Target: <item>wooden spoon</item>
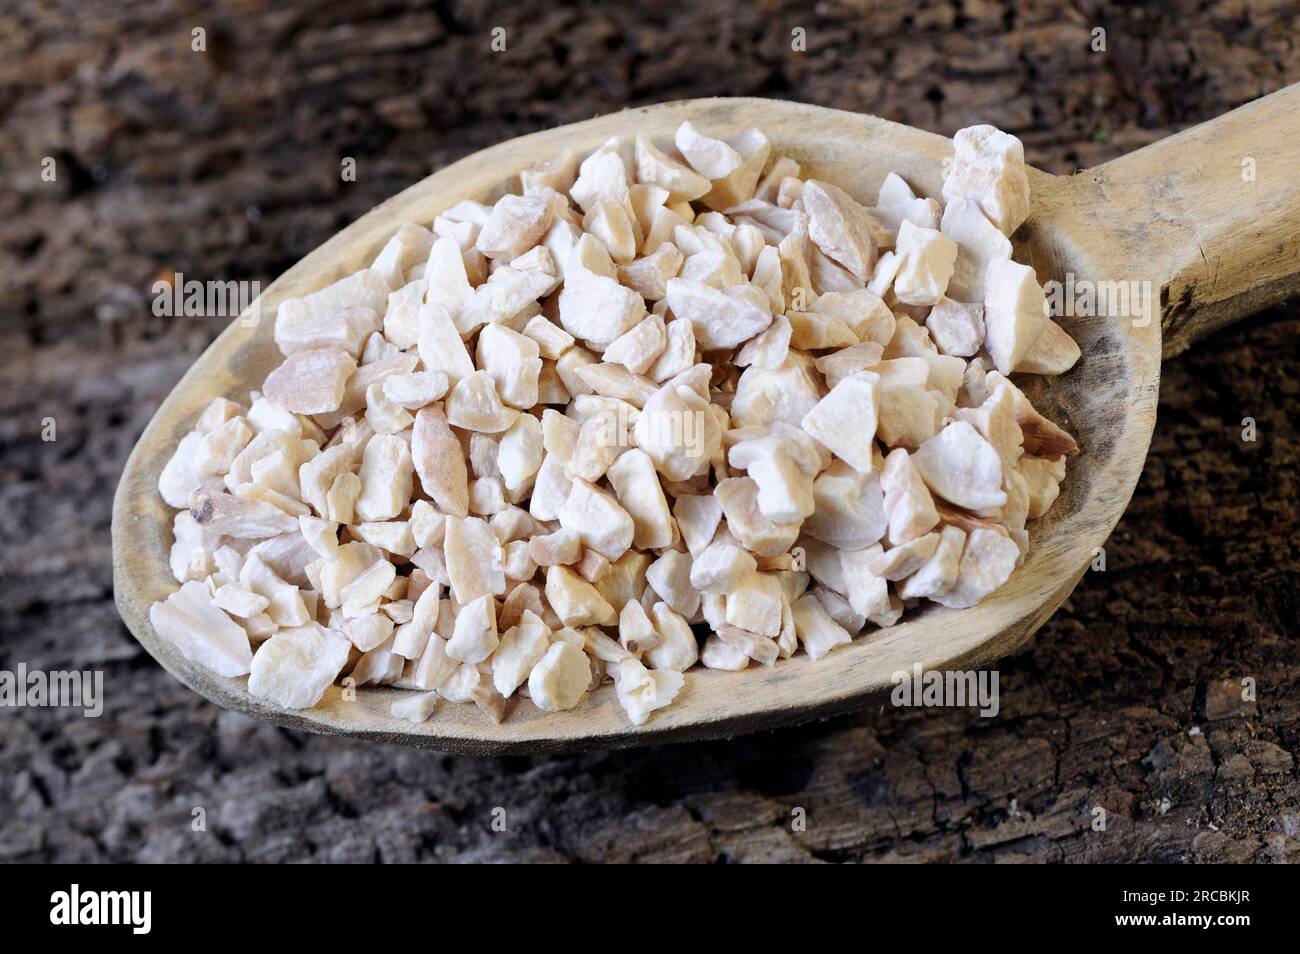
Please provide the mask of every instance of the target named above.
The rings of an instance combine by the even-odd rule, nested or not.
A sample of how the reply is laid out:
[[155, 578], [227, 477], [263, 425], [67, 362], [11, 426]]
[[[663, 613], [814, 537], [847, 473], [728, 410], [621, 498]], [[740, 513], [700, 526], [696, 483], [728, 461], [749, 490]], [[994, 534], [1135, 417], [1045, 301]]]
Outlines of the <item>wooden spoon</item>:
[[[571, 712], [544, 714], [525, 701], [515, 704], [503, 724], [493, 724], [474, 706], [442, 704], [429, 722], [416, 725], [389, 715], [400, 690], [364, 687], [349, 702], [337, 686], [311, 711], [285, 711], [248, 695], [245, 679], [222, 678], [187, 661], [149, 625], [148, 607], [177, 588], [167, 566], [173, 513], [156, 491], [159, 472], [202, 409], [219, 394], [242, 402], [280, 360], [269, 321], [233, 323], [201, 356], [157, 411], [128, 460], [113, 503], [114, 590], [121, 614], [139, 642], [180, 681], [220, 705], [299, 729], [470, 753], [547, 752], [724, 736], [821, 717], [857, 707], [891, 687], [896, 671], [982, 668], [1023, 644], [1071, 592], [1126, 508], [1143, 465], [1156, 415], [1161, 354], [1176, 354], [1201, 335], [1300, 289], [1300, 197], [1294, 164], [1300, 133], [1300, 86], [1292, 86], [1210, 122], [1084, 173], [1067, 178], [1030, 170], [1032, 212], [1015, 237], [1016, 259], [1033, 265], [1041, 282], [1148, 282], [1153, 302], [1146, 318], [1114, 313], [1061, 319], [1082, 347], [1083, 359], [1065, 377], [1032, 382], [1034, 403], [1077, 436], [1080, 446], [1054, 508], [1034, 525], [1028, 557], [1004, 587], [974, 609], [950, 610], [932, 605], [815, 662], [802, 654], [767, 669], [756, 664], [739, 673], [693, 670], [678, 700], [640, 727], [630, 725], [608, 684]], [[589, 151], [613, 135], [669, 136], [687, 118], [712, 135], [728, 135], [755, 125], [771, 136], [775, 153], [796, 158], [805, 174], [839, 184], [869, 206], [887, 172], [897, 171], [922, 193], [939, 197], [951, 140], [873, 117], [790, 102], [742, 98], [691, 100], [629, 110], [511, 140], [465, 158], [387, 200], [303, 259], [270, 286], [256, 305], [269, 320], [281, 300], [304, 295], [368, 264], [401, 222], [426, 222], [459, 199], [496, 197], [521, 169], [566, 147]]]

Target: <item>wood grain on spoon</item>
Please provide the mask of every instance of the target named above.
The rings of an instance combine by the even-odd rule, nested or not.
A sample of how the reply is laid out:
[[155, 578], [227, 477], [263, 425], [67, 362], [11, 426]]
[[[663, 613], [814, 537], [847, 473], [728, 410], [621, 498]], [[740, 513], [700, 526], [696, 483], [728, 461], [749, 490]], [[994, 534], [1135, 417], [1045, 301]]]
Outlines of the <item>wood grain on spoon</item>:
[[[280, 359], [272, 338], [275, 308], [367, 265], [401, 222], [426, 222], [462, 198], [489, 200], [507, 190], [519, 169], [568, 147], [588, 151], [614, 135], [668, 136], [685, 118], [719, 136], [758, 126], [811, 176], [839, 184], [870, 206], [886, 174], [897, 171], [923, 194], [939, 195], [950, 140], [868, 116], [760, 98], [692, 100], [628, 111], [516, 139], [472, 155], [394, 196], [320, 247], [274, 282], [255, 305], [263, 319], [252, 326], [236, 320], [194, 364], [159, 409], [131, 455], [116, 493], [113, 520], [115, 594], [123, 618], [142, 645], [184, 683], [220, 705], [290, 727], [455, 751], [485, 753], [561, 751], [723, 736], [845, 712], [892, 686], [895, 671], [983, 667], [1022, 644], [1067, 597], [1124, 511], [1142, 468], [1154, 423], [1163, 325], [1170, 354], [1211, 329], [1292, 293], [1300, 280], [1297, 244], [1300, 198], [1287, 161], [1300, 128], [1300, 97], [1292, 87], [1198, 128], [1072, 178], [1030, 171], [1031, 216], [1015, 236], [1016, 258], [1034, 265], [1040, 281], [1149, 282], [1156, 311], [1151, 320], [1116, 314], [1060, 320], [1082, 348], [1083, 358], [1069, 374], [1027, 389], [1036, 406], [1077, 435], [1080, 446], [1055, 507], [1035, 524], [1030, 552], [1008, 583], [980, 605], [958, 611], [932, 606], [815, 662], [801, 654], [772, 668], [752, 667], [738, 673], [693, 669], [678, 700], [641, 727], [629, 725], [609, 685], [592, 694], [576, 709], [550, 714], [516, 703], [503, 723], [493, 725], [473, 706], [441, 706], [430, 721], [416, 725], [390, 716], [389, 707], [403, 691], [366, 687], [348, 701], [337, 686], [312, 710], [288, 712], [248, 695], [245, 678], [225, 679], [189, 662], [151, 629], [147, 607], [176, 588], [168, 569], [172, 514], [157, 493], [158, 473], [202, 409], [216, 395], [243, 401]], [[1245, 158], [1254, 159], [1255, 181], [1241, 177]]]

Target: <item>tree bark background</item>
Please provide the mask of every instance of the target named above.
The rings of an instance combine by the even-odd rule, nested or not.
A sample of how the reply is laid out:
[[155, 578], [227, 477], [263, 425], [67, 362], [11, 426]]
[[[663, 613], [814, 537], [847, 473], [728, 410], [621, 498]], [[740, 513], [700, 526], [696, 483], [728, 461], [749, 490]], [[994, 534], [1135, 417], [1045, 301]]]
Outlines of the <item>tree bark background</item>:
[[[174, 381], [220, 329], [221, 320], [154, 318], [148, 289], [157, 277], [270, 280], [344, 224], [433, 169], [503, 138], [631, 105], [699, 95], [764, 95], [869, 112], [948, 135], [971, 122], [991, 122], [1022, 137], [1031, 163], [1058, 173], [1098, 163], [1300, 79], [1299, 2], [1168, 2], [1155, 9], [1082, 1], [826, 2], [553, 4], [386, 0], [201, 4], [180, 0], [12, 1], [0, 18], [0, 668], [104, 669], [107, 708], [98, 720], [60, 709], [0, 710], [0, 860], [1287, 861], [1300, 859], [1300, 582], [1298, 303], [1266, 312], [1219, 333], [1166, 366], [1154, 444], [1131, 508], [1106, 547], [1106, 571], [1092, 572], [1025, 651], [1000, 665], [1001, 715], [983, 720], [972, 710], [881, 710], [732, 741], [552, 758], [468, 759], [298, 734], [218, 710], [171, 679], [128, 636], [112, 604], [108, 525], [112, 488], [134, 440]], [[506, 52], [490, 52], [493, 28], [505, 29]], [[356, 182], [341, 180], [343, 158], [356, 159]], [[492, 809], [505, 808], [506, 832], [492, 831]], [[806, 31], [806, 52], [790, 49], [794, 28]], [[205, 29], [206, 52], [192, 51], [193, 29]], [[1257, 441], [1242, 441], [1245, 417], [1256, 421]], [[44, 158], [53, 158], [57, 181], [41, 180]], [[1105, 52], [1091, 49], [1096, 27], [1105, 30]], [[1242, 700], [1242, 679], [1254, 680], [1256, 699]], [[208, 830], [191, 830], [200, 807]]]

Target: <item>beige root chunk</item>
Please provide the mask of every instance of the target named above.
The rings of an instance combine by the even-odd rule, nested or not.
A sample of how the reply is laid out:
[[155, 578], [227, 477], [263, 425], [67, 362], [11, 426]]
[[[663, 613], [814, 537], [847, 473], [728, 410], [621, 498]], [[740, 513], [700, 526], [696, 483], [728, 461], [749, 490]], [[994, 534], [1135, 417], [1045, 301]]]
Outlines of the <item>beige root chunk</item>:
[[695, 363], [696, 347], [694, 329], [688, 319], [676, 318], [665, 325], [665, 347], [647, 373], [648, 377], [661, 384], [690, 368]]
[[211, 533], [243, 539], [260, 539], [293, 532], [297, 526], [296, 518], [273, 504], [261, 500], [212, 491], [201, 487], [191, 494], [189, 504], [190, 515], [196, 523]]
[[943, 396], [922, 386], [890, 383], [882, 385], [878, 414], [877, 435], [887, 446], [915, 448], [934, 436], [941, 427], [948, 405]]
[[771, 574], [755, 572], [739, 581], [726, 595], [726, 619], [730, 625], [761, 636], [774, 637], [779, 634], [781, 626], [782, 590], [777, 577]]
[[569, 495], [559, 512], [561, 526], [576, 533], [584, 544], [611, 559], [617, 559], [631, 546], [635, 530], [633, 519], [611, 494], [578, 477], [573, 480]]
[[630, 600], [623, 607], [619, 615], [619, 642], [629, 653], [639, 658], [647, 651], [658, 645], [660, 638], [642, 604]]
[[906, 449], [898, 447], [886, 456], [880, 479], [884, 497], [884, 509], [889, 521], [888, 538], [891, 545], [898, 546], [928, 533], [939, 523], [939, 515], [930, 492]]
[[847, 597], [852, 612], [881, 627], [893, 625], [901, 616], [903, 608], [900, 600], [889, 592], [887, 579], [873, 572], [872, 568], [883, 552], [878, 544], [863, 550], [840, 552], [841, 562], [848, 591]]
[[934, 305], [942, 298], [950, 280], [958, 253], [957, 245], [951, 238], [936, 229], [919, 227], [905, 220], [899, 228], [896, 251], [901, 260], [899, 269], [894, 279], [893, 290], [899, 301], [909, 305]]
[[831, 461], [817, 442], [798, 430], [778, 422], [768, 433], [739, 440], [730, 449], [728, 460], [732, 467], [744, 469], [759, 487], [757, 503], [764, 516], [777, 523], [797, 523], [811, 515], [815, 508], [812, 480]]
[[401, 286], [407, 273], [413, 268], [424, 263], [430, 253], [435, 237], [433, 231], [412, 223], [403, 223], [378, 254], [371, 266], [372, 270], [383, 276], [390, 288], [397, 288]]
[[203, 435], [194, 451], [194, 468], [197, 479], [196, 484], [209, 478], [227, 474], [233, 463], [253, 437], [253, 432], [243, 417], [233, 417], [220, 425], [209, 430]]
[[374, 382], [368, 386], [365, 399], [366, 403], [365, 418], [377, 434], [396, 434], [408, 428], [413, 420], [412, 415], [404, 408], [388, 399], [384, 393], [382, 382]]
[[609, 671], [614, 680], [617, 698], [632, 722], [637, 725], [643, 725], [648, 720], [651, 713], [670, 704], [677, 697], [686, 679], [681, 673], [671, 670], [649, 670], [635, 658], [627, 657], [612, 665]]
[[498, 647], [498, 637], [495, 600], [492, 595], [484, 594], [464, 605], [456, 616], [453, 634], [446, 646], [446, 655], [458, 661], [477, 664], [486, 661]]
[[395, 578], [395, 566], [381, 557], [367, 568], [351, 582], [341, 588], [338, 594], [342, 601], [341, 609], [344, 617], [351, 618], [369, 615], [378, 611], [380, 600]]
[[197, 431], [192, 431], [181, 439], [171, 457], [160, 473], [158, 486], [160, 494], [168, 505], [174, 508], [188, 508], [191, 492], [201, 483], [196, 466], [196, 453], [205, 436]]
[[832, 316], [825, 316], [802, 312], [789, 312], [785, 316], [791, 327], [791, 345], [800, 350], [822, 350], [848, 347], [858, 343], [858, 338], [844, 321]]
[[428, 282], [421, 278], [409, 282], [390, 294], [386, 310], [382, 318], [382, 335], [376, 339], [374, 333], [368, 336], [361, 352], [364, 361], [365, 353], [364, 348], [373, 340], [381, 340], [398, 349], [407, 349], [417, 345], [419, 333], [418, 312], [424, 302]]
[[537, 707], [547, 712], [555, 712], [574, 708], [586, 693], [592, 677], [591, 666], [585, 653], [580, 649], [565, 641], [558, 641], [549, 645], [541, 659], [533, 666], [528, 678], [529, 697]]
[[591, 391], [600, 396], [627, 401], [635, 407], [641, 408], [654, 394], [656, 390], [655, 383], [648, 378], [641, 375], [634, 374], [621, 365], [608, 363], [595, 363], [578, 367], [575, 372], [577, 376]]
[[762, 291], [748, 284], [718, 289], [697, 281], [675, 278], [667, 283], [666, 301], [675, 316], [690, 321], [697, 343], [705, 350], [725, 350], [737, 347], [765, 329], [773, 320], [769, 301]]
[[726, 142], [703, 135], [691, 122], [685, 121], [678, 127], [674, 139], [676, 147], [693, 169], [702, 177], [709, 180], [721, 180], [739, 168], [743, 161], [739, 152]]
[[490, 376], [501, 398], [506, 404], [518, 409], [529, 409], [537, 403], [541, 360], [537, 341], [499, 325], [488, 325], [480, 332], [477, 348], [478, 366]]
[[418, 410], [444, 397], [450, 387], [449, 378], [443, 371], [422, 371], [405, 374], [394, 375], [385, 379], [382, 383], [383, 394], [387, 400], [409, 410]]
[[660, 301], [666, 297], [668, 282], [679, 274], [684, 260], [682, 253], [676, 246], [665, 241], [649, 254], [618, 266], [617, 277], [619, 282], [651, 301]]
[[722, 513], [721, 506], [713, 495], [691, 494], [678, 494], [674, 501], [672, 512], [683, 541], [692, 556], [697, 557], [713, 538], [721, 519]]
[[646, 402], [634, 425], [634, 437], [637, 445], [649, 455], [659, 473], [669, 480], [686, 480], [707, 469], [710, 460], [718, 454], [721, 442], [721, 428], [709, 409], [709, 402], [687, 386], [676, 386], [669, 380]]
[[228, 677], [239, 676], [249, 672], [252, 656], [248, 633], [215, 605], [205, 584], [192, 580], [184, 583], [164, 601], [155, 602], [150, 609], [150, 621], [158, 635], [173, 645], [187, 659]]
[[375, 310], [364, 306], [351, 306], [329, 311], [311, 312], [300, 309], [279, 309], [274, 331], [276, 344], [285, 356], [300, 352], [328, 348], [339, 348], [355, 358], [360, 356], [366, 339], [384, 324]]
[[447, 656], [445, 651], [446, 639], [437, 634], [431, 634], [426, 643], [425, 649], [417, 661], [413, 675], [413, 680], [417, 688], [427, 690], [439, 689], [452, 675], [458, 668], [456, 661]]
[[966, 531], [951, 524], [941, 527], [938, 544], [928, 561], [911, 575], [901, 581], [897, 587], [898, 596], [903, 599], [931, 598], [950, 589], [958, 577], [960, 560], [966, 539]]
[[948, 589], [931, 597], [936, 603], [953, 608], [963, 608], [974, 606], [1005, 583], [1010, 576], [1020, 558], [1020, 547], [1003, 532], [977, 527], [968, 534], [960, 562], [957, 581]]
[[700, 663], [707, 668], [725, 671], [740, 671], [746, 668], [750, 661], [749, 655], [743, 650], [723, 640], [714, 632], [707, 637], [700, 655]]
[[934, 306], [927, 317], [926, 327], [932, 340], [942, 354], [962, 357], [971, 357], [982, 347], [985, 335], [984, 310], [982, 302], [967, 303], [943, 297]]
[[366, 445], [359, 474], [362, 487], [355, 505], [355, 515], [362, 521], [382, 521], [394, 518], [406, 508], [411, 496], [413, 477], [412, 460], [408, 443], [398, 435], [375, 435]]
[[748, 367], [740, 376], [730, 410], [733, 420], [737, 426], [765, 426], [779, 420], [797, 427], [823, 396], [823, 390], [814, 378], [812, 358], [791, 350], [782, 366], [774, 370], [767, 370], [754, 366]]
[[349, 472], [336, 474], [324, 496], [324, 506], [321, 511], [333, 522], [343, 524], [351, 524], [355, 514], [355, 503], [361, 492], [362, 484], [358, 475]]
[[461, 379], [455, 386], [445, 402], [446, 419], [450, 424], [463, 429], [483, 433], [498, 433], [506, 430], [515, 422], [520, 412], [503, 404], [494, 380], [486, 370], [479, 370]]
[[877, 226], [867, 211], [841, 188], [818, 180], [810, 179], [805, 181], [802, 192], [802, 200], [808, 216], [808, 229], [810, 238], [825, 255], [841, 265], [861, 281], [870, 280], [876, 262], [877, 248], [875, 236]]
[[391, 618], [380, 613], [343, 620], [342, 631], [360, 652], [368, 652], [385, 643], [394, 632], [395, 624]]
[[530, 319], [523, 328], [523, 333], [537, 342], [540, 356], [548, 361], [557, 359], [574, 344], [575, 338], [564, 330], [550, 321], [543, 315], [539, 314]]
[[684, 672], [698, 661], [699, 647], [695, 636], [686, 619], [664, 602], [657, 602], [652, 605], [650, 613], [659, 641], [646, 652], [644, 659], [655, 670], [665, 669]]
[[673, 539], [672, 520], [666, 499], [652, 460], [644, 451], [633, 448], [624, 453], [608, 468], [607, 475], [621, 505], [631, 518], [634, 526], [633, 546], [642, 549], [659, 549], [671, 545]]
[[700, 198], [709, 192], [712, 186], [708, 178], [698, 173], [683, 163], [660, 150], [648, 137], [638, 135], [636, 141], [637, 178], [640, 182], [658, 186], [668, 192], [670, 201], [689, 201]]
[[415, 723], [422, 723], [428, 720], [436, 709], [440, 698], [439, 694], [435, 690], [408, 695], [393, 703], [390, 709], [390, 714], [395, 718], [401, 719]]
[[540, 566], [570, 565], [577, 562], [581, 555], [581, 544], [579, 536], [575, 531], [562, 529], [549, 534], [534, 536], [529, 542], [530, 557]]
[[635, 291], [619, 284], [615, 267], [607, 252], [594, 236], [584, 234], [571, 252], [566, 265], [564, 287], [559, 294], [559, 322], [568, 333], [602, 350], [641, 320], [646, 312], [644, 301]]
[[772, 556], [787, 551], [797, 538], [799, 530], [799, 523], [778, 523], [770, 520], [763, 515], [757, 504], [758, 486], [750, 477], [724, 479], [719, 482], [715, 490], [715, 494], [722, 508], [730, 530], [746, 549], [759, 556]]
[[693, 617], [700, 606], [700, 594], [691, 582], [692, 560], [687, 554], [674, 550], [667, 550], [646, 569], [646, 580], [657, 595], [675, 611], [688, 618]]
[[941, 206], [935, 199], [917, 197], [905, 180], [892, 171], [886, 178], [880, 189], [874, 213], [884, 227], [896, 234], [903, 221], [909, 221], [916, 225], [928, 228], [938, 228], [941, 211]]
[[357, 368], [356, 359], [341, 348], [327, 347], [296, 352], [292, 354], [265, 379], [263, 390], [267, 398], [284, 409], [299, 414], [318, 414], [336, 410], [342, 402], [347, 382]]
[[1035, 519], [1043, 515], [1054, 503], [1059, 493], [1059, 486], [1065, 475], [1066, 465], [1064, 456], [1053, 460], [1023, 455], [1017, 463], [1017, 469], [1026, 482], [1028, 497], [1028, 518]]
[[804, 430], [837, 456], [863, 474], [870, 474], [874, 467], [872, 450], [877, 424], [877, 415], [881, 400], [880, 377], [873, 372], [863, 371], [841, 381], [804, 416], [801, 423]]
[[633, 374], [644, 375], [663, 351], [666, 344], [666, 334], [664, 320], [659, 315], [650, 315], [617, 339], [604, 351], [603, 361], [620, 364]]
[[1010, 236], [1028, 216], [1029, 185], [1024, 161], [1023, 146], [1017, 138], [988, 125], [976, 125], [958, 131], [954, 137], [954, 159], [944, 183], [943, 194], [945, 201], [951, 203], [963, 198], [974, 199], [989, 220], [1005, 235]]
[[961, 408], [956, 413], [957, 420], [968, 422], [985, 438], [998, 454], [1006, 471], [1014, 469], [1022, 453], [1024, 435], [1016, 416], [1016, 402], [1014, 385], [1004, 379], [993, 384], [992, 390], [977, 408]]
[[[770, 154], [770, 142], [760, 130], [752, 128], [729, 138], [726, 143], [740, 158], [739, 165], [722, 178], [709, 177], [712, 181], [712, 189], [698, 201], [711, 209], [718, 210], [729, 209], [752, 199], [756, 190], [759, 178]], [[696, 161], [688, 156], [688, 160], [694, 166]]]
[[1081, 349], [1071, 336], [1056, 323], [1048, 319], [1035, 343], [1016, 366], [1016, 372], [1052, 375], [1064, 374], [1081, 358]]
[[922, 445], [912, 456], [912, 460], [925, 483], [933, 493], [958, 506], [974, 510], [985, 510], [1000, 507], [1008, 500], [1002, 488], [1002, 462], [996, 449], [966, 421], [954, 421]]
[[252, 661], [248, 684], [250, 694], [270, 701], [284, 708], [305, 709], [317, 704], [348, 661], [350, 644], [313, 622], [303, 626], [280, 630], [260, 646]]
[[821, 658], [837, 646], [852, 643], [852, 634], [830, 617], [817, 597], [807, 594], [798, 599], [793, 605], [793, 614], [796, 633], [806, 652], [815, 660]]
[[416, 415], [411, 442], [411, 455], [423, 489], [446, 515], [461, 517], [468, 515], [468, 476], [460, 443], [449, 427], [442, 406], [434, 404], [421, 409]]
[[541, 424], [538, 419], [530, 414], [522, 414], [502, 437], [499, 446], [497, 464], [506, 489], [512, 493], [525, 489], [533, 480], [542, 464], [544, 453]]
[[733, 590], [757, 571], [757, 563], [752, 555], [740, 547], [728, 542], [724, 539], [713, 543], [703, 549], [695, 558], [691, 566], [690, 583], [694, 588], [703, 592], [724, 595]]
[[741, 367], [753, 366], [765, 370], [771, 370], [781, 367], [788, 355], [794, 331], [790, 318], [779, 314], [766, 329], [748, 341], [737, 354], [734, 363]]
[[554, 566], [546, 571], [545, 597], [565, 626], [613, 625], [617, 618], [615, 611], [594, 586], [566, 566]]
[[819, 357], [815, 363], [815, 367], [825, 378], [828, 387], [833, 389], [842, 381], [861, 371], [873, 369], [881, 362], [884, 347], [873, 341], [866, 341]]
[[962, 302], [983, 302], [986, 272], [990, 262], [996, 259], [1010, 259], [1012, 254], [1011, 242], [986, 217], [975, 200], [962, 198], [949, 203], [943, 213], [941, 230], [958, 244], [958, 253], [948, 288], [948, 296]]
[[269, 606], [270, 600], [254, 592], [244, 585], [237, 583], [228, 583], [216, 588], [212, 594], [212, 604], [217, 607], [240, 619], [248, 619], [260, 613]]
[[1047, 327], [1045, 296], [1033, 268], [1008, 260], [998, 259], [991, 262], [985, 275], [984, 317], [986, 330], [984, 345], [1000, 373], [1009, 375], [1024, 360]]
[[540, 243], [550, 224], [551, 219], [550, 208], [544, 199], [537, 196], [507, 195], [498, 200], [480, 231], [475, 246], [480, 251], [489, 258], [509, 260], [518, 257]]
[[277, 325], [282, 320], [289, 326], [299, 323], [305, 319], [351, 307], [365, 307], [378, 314], [383, 314], [391, 287], [385, 277], [372, 269], [363, 269], [332, 284], [321, 290], [298, 299], [287, 299], [280, 304], [277, 310]]
[[353, 535], [364, 542], [369, 543], [397, 556], [410, 557], [417, 549], [408, 521], [381, 521], [356, 524], [348, 529]]
[[418, 346], [420, 359], [427, 371], [445, 373], [452, 387], [475, 371], [471, 358], [447, 308], [438, 303], [431, 303], [421, 307], [418, 312], [419, 333]]
[[631, 600], [641, 600], [647, 588], [646, 573], [652, 559], [650, 555], [629, 549], [619, 560], [611, 562], [595, 582], [597, 589], [605, 600], [612, 606], [620, 607]]
[[719, 639], [734, 649], [745, 654], [749, 658], [765, 666], [772, 666], [779, 656], [779, 649], [773, 638], [750, 632], [728, 624], [717, 626], [716, 634]]
[[572, 186], [577, 173], [578, 155], [574, 150], [566, 148], [553, 158], [540, 160], [520, 173], [521, 186], [526, 194], [532, 194], [545, 189], [550, 189], [562, 193], [568, 192]]
[[933, 555], [939, 543], [940, 535], [936, 532], [932, 532], [886, 550], [872, 559], [867, 565], [870, 572], [887, 580], [894, 581], [902, 580], [919, 570]]
[[501, 544], [489, 525], [479, 517], [448, 518], [446, 524], [444, 550], [446, 570], [453, 593], [462, 606], [486, 594], [503, 595], [506, 588]]
[[634, 225], [634, 218], [623, 205], [608, 201], [602, 201], [595, 204], [584, 216], [582, 222], [583, 230], [601, 242], [613, 262], [617, 265], [630, 263], [636, 256], [638, 241]]

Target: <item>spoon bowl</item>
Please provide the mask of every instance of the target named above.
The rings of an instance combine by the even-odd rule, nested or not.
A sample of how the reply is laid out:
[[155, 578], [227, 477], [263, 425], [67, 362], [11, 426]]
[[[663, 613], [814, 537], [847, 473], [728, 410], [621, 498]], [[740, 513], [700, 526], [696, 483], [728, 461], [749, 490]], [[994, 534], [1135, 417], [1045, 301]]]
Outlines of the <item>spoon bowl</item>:
[[[368, 265], [401, 222], [427, 222], [463, 198], [490, 201], [508, 189], [520, 170], [563, 149], [591, 150], [613, 135], [669, 136], [684, 119], [719, 137], [758, 125], [772, 140], [774, 153], [796, 159], [806, 175], [836, 183], [869, 207], [888, 172], [900, 173], [919, 194], [938, 197], [951, 140], [867, 115], [764, 99], [699, 99], [638, 108], [521, 137], [471, 155], [394, 196], [339, 233], [286, 272], [202, 354], [160, 406], [127, 462], [113, 502], [114, 591], [121, 615], [138, 641], [175, 677], [216, 704], [292, 728], [475, 754], [558, 752], [727, 736], [837, 714], [889, 691], [900, 672], [983, 668], [1022, 645], [1067, 597], [1095, 557], [1129, 502], [1144, 462], [1155, 420], [1162, 346], [1176, 351], [1201, 333], [1297, 290], [1296, 235], [1300, 198], [1289, 183], [1261, 187], [1247, 210], [1205, 209], [1223, 169], [1210, 176], [1193, 164], [1213, 151], [1232, 174], [1234, 151], [1256, 156], [1259, 169], [1282, 152], [1267, 124], [1280, 116], [1297, 128], [1295, 87], [1087, 173], [1065, 178], [1030, 169], [1031, 215], [1014, 237], [1015, 259], [1034, 266], [1040, 282], [1147, 282], [1152, 304], [1144, 315], [1106, 302], [1092, 314], [1058, 319], [1083, 349], [1081, 361], [1063, 377], [1022, 382], [1037, 407], [1076, 436], [1082, 452], [1071, 460], [1058, 502], [1032, 526], [1029, 553], [1005, 586], [976, 607], [954, 611], [930, 603], [893, 627], [863, 636], [816, 662], [801, 653], [770, 668], [754, 665], [738, 673], [692, 669], [676, 702], [641, 726], [630, 725], [609, 684], [592, 693], [574, 710], [545, 714], [526, 702], [514, 703], [501, 725], [490, 722], [475, 706], [440, 705], [429, 721], [415, 725], [389, 714], [402, 690], [367, 686], [349, 693], [336, 686], [312, 710], [287, 711], [248, 694], [246, 677], [226, 679], [190, 662], [152, 629], [147, 609], [177, 588], [167, 566], [173, 513], [156, 491], [159, 473], [200, 412], [216, 396], [244, 401], [281, 358], [273, 340], [273, 316], [280, 301], [305, 295]], [[1249, 245], [1232, 231], [1252, 211], [1268, 226]], [[1208, 246], [1226, 234], [1232, 249]]]

